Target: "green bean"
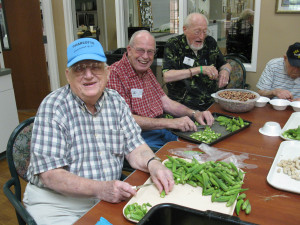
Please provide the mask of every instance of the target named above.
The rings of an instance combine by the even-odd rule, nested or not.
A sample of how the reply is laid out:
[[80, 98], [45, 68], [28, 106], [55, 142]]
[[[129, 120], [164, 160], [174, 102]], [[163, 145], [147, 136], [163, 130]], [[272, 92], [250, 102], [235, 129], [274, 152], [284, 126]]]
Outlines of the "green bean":
[[124, 211], [125, 217], [129, 218], [127, 219], [132, 219], [138, 221], [140, 221], [144, 216], [147, 212], [148, 211], [147, 207], [152, 207], [150, 203], [144, 203], [141, 205], [135, 202], [136, 203], [131, 204], [126, 207]]
[[232, 189], [230, 190], [225, 192], [224, 195], [231, 195], [237, 193], [237, 195], [240, 191], [241, 192], [248, 190], [249, 189]]
[[237, 199], [238, 200], [246, 198], [246, 194], [244, 193], [243, 193], [239, 195]]
[[233, 195], [232, 196], [228, 201], [226, 204], [227, 207], [229, 207], [233, 204], [237, 197], [238, 193], [237, 193]]
[[193, 181], [190, 180], [186, 182], [188, 184], [194, 187], [197, 187], [197, 184]]
[[225, 202], [229, 201], [229, 199], [233, 196], [222, 196], [224, 195], [221, 196], [216, 198], [215, 201], [218, 202]]
[[242, 206], [242, 210], [245, 210], [247, 207], [249, 203], [249, 202], [248, 198], [243, 204]]
[[251, 210], [251, 206], [250, 202], [249, 202], [245, 210], [246, 215], [247, 214], [250, 214]]
[[244, 200], [243, 199], [239, 199], [236, 205], [236, 213], [238, 216], [241, 208], [241, 207], [244, 202]]
[[162, 190], [161, 194], [160, 192], [160, 197], [163, 198], [164, 198], [166, 194], [165, 191], [166, 190]]

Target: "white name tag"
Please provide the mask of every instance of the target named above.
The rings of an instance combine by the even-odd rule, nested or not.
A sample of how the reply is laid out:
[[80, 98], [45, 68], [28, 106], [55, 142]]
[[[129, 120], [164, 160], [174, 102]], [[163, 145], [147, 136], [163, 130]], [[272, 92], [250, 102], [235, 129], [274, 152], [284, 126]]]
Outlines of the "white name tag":
[[131, 93], [133, 98], [142, 98], [143, 93], [143, 89], [131, 89]]
[[188, 57], [185, 57], [183, 63], [192, 67], [193, 67], [194, 63], [195, 60]]

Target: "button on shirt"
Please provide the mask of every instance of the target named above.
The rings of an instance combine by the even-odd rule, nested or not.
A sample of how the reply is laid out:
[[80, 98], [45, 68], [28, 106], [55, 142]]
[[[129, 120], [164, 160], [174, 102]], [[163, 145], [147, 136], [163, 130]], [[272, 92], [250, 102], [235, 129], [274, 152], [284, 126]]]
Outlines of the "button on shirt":
[[119, 179], [120, 177], [123, 164], [124, 156], [139, 146], [145, 143], [140, 134], [141, 130], [134, 120], [126, 103], [116, 91], [108, 89], [105, 90], [102, 96], [95, 105], [97, 112], [93, 115], [88, 111], [83, 101], [73, 94], [69, 86], [70, 85], [66, 85], [46, 97], [39, 108], [34, 124], [31, 143], [31, 159], [27, 174], [30, 182], [40, 187], [44, 187], [37, 175], [43, 172], [57, 168], [63, 168], [72, 173], [85, 178], [103, 181]]
[[[146, 72], [142, 77], [138, 76], [137, 74], [133, 69], [127, 57], [125, 52], [121, 60], [111, 65], [111, 71], [107, 87], [118, 91], [118, 92], [125, 100], [129, 106], [131, 110], [132, 114], [147, 117], [153, 118], [159, 116], [163, 114], [163, 107], [161, 99], [165, 94], [164, 92], [150, 68]], [[133, 90], [138, 90], [142, 92], [141, 97], [139, 94], [133, 95]]]
[[292, 94], [294, 98], [300, 98], [300, 84], [295, 80], [288, 76], [288, 75], [285, 68], [284, 58], [276, 58], [269, 61], [266, 66], [256, 86], [258, 89], [263, 90], [267, 90], [280, 89], [289, 90]]

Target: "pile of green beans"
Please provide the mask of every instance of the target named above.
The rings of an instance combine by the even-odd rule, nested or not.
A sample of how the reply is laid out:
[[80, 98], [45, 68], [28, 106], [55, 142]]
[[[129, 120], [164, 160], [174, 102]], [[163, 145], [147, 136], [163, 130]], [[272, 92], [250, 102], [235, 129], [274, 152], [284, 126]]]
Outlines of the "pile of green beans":
[[148, 208], [146, 207], [152, 207], [150, 203], [144, 203], [141, 205], [140, 205], [137, 203], [132, 203], [134, 204], [130, 204], [125, 208], [124, 213], [126, 217], [126, 218], [131, 219], [136, 221], [140, 221], [145, 215], [148, 211]]
[[206, 126], [205, 130], [201, 131], [197, 131], [197, 132], [191, 134], [190, 137], [197, 140], [207, 144], [213, 143], [212, 142], [217, 139], [221, 136], [221, 133], [218, 133], [214, 131], [208, 126]]
[[[181, 158], [174, 158], [170, 156], [167, 156], [169, 160], [165, 162], [165, 166], [170, 169], [173, 173], [175, 184], [188, 184], [194, 187], [202, 186], [202, 195], [206, 196], [211, 195], [211, 202], [226, 202], [226, 206], [230, 207], [238, 198], [244, 202], [245, 194], [241, 194], [242, 197], [238, 197], [240, 193], [245, 191], [249, 189], [242, 188], [244, 175], [244, 172], [236, 167], [232, 162], [228, 163], [219, 161], [208, 161], [204, 163], [200, 164], [194, 157], [191, 163]], [[251, 210], [250, 204], [248, 199], [248, 210], [246, 210], [247, 205], [245, 209], [247, 214], [249, 214]], [[240, 203], [242, 208], [243, 204]]]
[[244, 121], [241, 117], [234, 118], [230, 118], [223, 116], [219, 116], [216, 118], [216, 122], [217, 120], [221, 126], [225, 126], [227, 131], [233, 132], [247, 125], [249, 125], [249, 123]]
[[289, 129], [283, 132], [282, 135], [285, 138], [287, 138], [296, 140], [300, 140], [300, 126], [298, 126], [298, 128], [293, 129]]

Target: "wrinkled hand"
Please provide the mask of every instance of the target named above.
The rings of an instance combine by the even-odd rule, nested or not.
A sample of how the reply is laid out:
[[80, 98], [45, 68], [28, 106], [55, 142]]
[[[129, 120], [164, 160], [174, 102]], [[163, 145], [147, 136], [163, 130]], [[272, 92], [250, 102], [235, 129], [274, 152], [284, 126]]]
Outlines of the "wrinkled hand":
[[204, 112], [197, 111], [194, 116], [195, 116], [196, 121], [203, 125], [207, 125], [211, 126], [214, 122], [214, 118], [210, 111], [202, 111]]
[[156, 160], [152, 160], [149, 164], [149, 167], [148, 167], [151, 177], [152, 180], [155, 184], [159, 191], [160, 194], [162, 190], [166, 190], [165, 191], [167, 195], [170, 191], [172, 191], [174, 184], [173, 174], [172, 171], [167, 168], [160, 162]]
[[170, 120], [170, 128], [175, 129], [177, 129], [184, 132], [187, 131], [197, 131], [197, 128], [193, 121], [187, 116], [183, 116], [185, 117], [177, 118]]
[[210, 66], [202, 66], [203, 70], [203, 74], [207, 75], [211, 80], [215, 80], [218, 79], [218, 70], [212, 65]]
[[103, 186], [99, 191], [99, 199], [102, 200], [112, 203], [118, 203], [125, 200], [129, 199], [131, 197], [136, 194], [136, 190], [133, 189], [131, 185], [125, 182], [117, 180], [113, 180], [111, 181], [101, 181], [102, 184], [103, 182]]
[[219, 72], [219, 76], [218, 87], [221, 88], [227, 85], [229, 81], [229, 75], [228, 71], [224, 70], [222, 70]]
[[291, 92], [287, 90], [281, 89], [276, 89], [272, 92], [274, 92], [274, 95], [281, 99], [283, 99], [292, 100], [293, 98], [293, 96]]

